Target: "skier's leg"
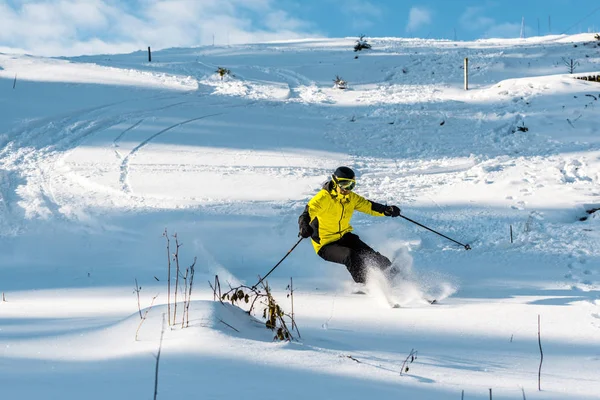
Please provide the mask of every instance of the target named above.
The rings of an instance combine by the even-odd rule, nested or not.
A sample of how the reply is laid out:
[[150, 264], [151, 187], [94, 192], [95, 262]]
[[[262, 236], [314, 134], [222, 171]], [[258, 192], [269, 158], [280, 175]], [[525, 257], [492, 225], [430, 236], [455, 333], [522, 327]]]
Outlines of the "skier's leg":
[[318, 255], [322, 258], [328, 261], [345, 265], [347, 269], [350, 273], [354, 281], [358, 283], [365, 283], [366, 279], [366, 269], [365, 260], [362, 254], [358, 251], [345, 245], [344, 237], [340, 240], [326, 245], [319, 250]]
[[362, 262], [365, 266], [371, 266], [379, 268], [381, 270], [385, 270], [390, 267], [392, 263], [389, 259], [373, 249], [361, 240], [360, 240], [359, 236], [352, 233], [348, 233], [342, 238], [347, 246], [351, 248], [357, 252], [363, 260]]

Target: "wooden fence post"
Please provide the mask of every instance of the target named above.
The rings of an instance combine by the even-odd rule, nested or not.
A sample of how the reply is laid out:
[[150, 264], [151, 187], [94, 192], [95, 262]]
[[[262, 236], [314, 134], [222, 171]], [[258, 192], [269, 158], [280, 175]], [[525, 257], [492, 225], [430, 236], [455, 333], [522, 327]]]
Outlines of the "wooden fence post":
[[152, 47], [148, 46], [148, 62], [151, 62], [152, 61], [151, 56], [151, 48]]
[[468, 90], [468, 58], [465, 58], [464, 61], [464, 90]]

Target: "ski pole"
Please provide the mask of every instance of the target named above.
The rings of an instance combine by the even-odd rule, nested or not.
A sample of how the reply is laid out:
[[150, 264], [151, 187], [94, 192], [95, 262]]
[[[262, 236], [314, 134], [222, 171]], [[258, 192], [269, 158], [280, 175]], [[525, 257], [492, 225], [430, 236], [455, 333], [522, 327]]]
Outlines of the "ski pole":
[[274, 271], [297, 246], [297, 245], [305, 238], [301, 237], [300, 238], [295, 244], [286, 254], [270, 271], [253, 286], [252, 285], [252, 289], [256, 289], [256, 287]]
[[402, 215], [399, 216], [417, 225], [426, 229], [443, 237], [447, 239], [464, 247], [466, 251], [471, 249], [471, 248], [469, 244], [463, 244], [455, 240], [436, 231], [413, 220]]

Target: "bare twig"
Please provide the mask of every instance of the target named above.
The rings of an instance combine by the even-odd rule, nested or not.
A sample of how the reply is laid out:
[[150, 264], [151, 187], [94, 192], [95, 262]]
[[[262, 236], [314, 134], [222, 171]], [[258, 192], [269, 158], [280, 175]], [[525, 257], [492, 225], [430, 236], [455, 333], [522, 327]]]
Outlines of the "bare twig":
[[525, 392], [523, 387], [521, 388], [522, 390], [523, 400], [526, 400]]
[[174, 302], [173, 325], [174, 325], [176, 320], [177, 306], [177, 297], [179, 282], [180, 269], [179, 264], [179, 247], [182, 247], [181, 246], [178, 241], [177, 233], [176, 233], [172, 236], [175, 238], [176, 244], [176, 250], [174, 255], [174, 259], [176, 264], [176, 281], [175, 285]]
[[5, 297], [5, 293], [3, 291], [2, 296], [2, 302], [7, 302]]
[[489, 388], [489, 399], [492, 400], [492, 388]]
[[215, 279], [214, 286], [213, 285], [209, 280], [208, 282], [210, 287], [213, 291], [213, 301], [215, 301], [218, 299], [222, 304], [223, 302], [221, 296], [220, 284], [219, 280], [218, 275], [215, 275]]
[[184, 311], [186, 315], [186, 327], [189, 327], [189, 308], [191, 300], [192, 291], [194, 275], [195, 271], [195, 266], [197, 258], [195, 256], [193, 264], [189, 267], [190, 271], [190, 281], [188, 297], [187, 303], [186, 307]]
[[540, 352], [540, 362], [538, 374], [538, 390], [541, 391], [541, 371], [543, 359], [543, 354], [541, 342], [541, 335], [540, 320], [540, 316], [538, 313], [538, 340]]
[[346, 355], [346, 357], [358, 363], [362, 363], [361, 361], [357, 359], [350, 355]]
[[170, 299], [171, 277], [171, 262], [170, 245], [170, 241], [166, 227], [163, 235], [166, 239], [167, 241], [167, 245], [168, 267], [168, 279], [167, 277], [168, 285], [168, 317], [167, 319], [170, 327], [171, 323], [170, 321], [171, 316]]
[[186, 268], [186, 271], [184, 277], [183, 275], [184, 285], [184, 291], [183, 289], [184, 294], [183, 309], [182, 317], [181, 328], [184, 328], [185, 320], [185, 313], [187, 302], [187, 294], [188, 290], [187, 283], [187, 278], [189, 274], [189, 268]]
[[291, 308], [291, 315], [290, 315], [292, 323], [292, 329], [295, 329], [298, 334], [298, 337], [301, 338], [301, 334], [300, 333], [297, 325], [295, 321], [294, 305], [293, 292], [294, 294], [293, 283], [293, 279], [291, 276], [290, 280], [290, 284], [289, 288], [290, 290]]
[[229, 324], [225, 322], [221, 319], [219, 319], [219, 321], [230, 328], [239, 333], [240, 331], [235, 328]]
[[218, 290], [218, 296], [220, 300], [221, 298], [221, 287], [220, 282], [218, 276], [219, 275], [215, 275], [215, 281], [216, 287]]
[[158, 382], [159, 362], [161, 353], [162, 345], [165, 329], [165, 316], [163, 312], [162, 317], [162, 326], [160, 339], [158, 352], [156, 358], [155, 374], [154, 395], [154, 400], [156, 400], [157, 396]]
[[158, 296], [160, 294], [156, 294], [152, 299], [151, 303], [149, 307], [145, 312], [136, 331], [136, 335], [135, 337], [137, 342], [138, 338], [138, 334], [141, 327], [143, 323], [146, 319], [147, 315], [153, 306], [155, 300]]
[[137, 295], [138, 310], [140, 318], [142, 318], [141, 308], [140, 301], [140, 296], [139, 294], [142, 288], [138, 285], [137, 279], [135, 279], [135, 289], [134, 291]]
[[413, 349], [411, 349], [411, 351], [407, 357], [404, 361], [401, 368], [400, 374], [401, 376], [404, 372], [408, 372], [409, 368], [406, 364], [408, 363], [412, 363], [417, 357], [417, 351]]

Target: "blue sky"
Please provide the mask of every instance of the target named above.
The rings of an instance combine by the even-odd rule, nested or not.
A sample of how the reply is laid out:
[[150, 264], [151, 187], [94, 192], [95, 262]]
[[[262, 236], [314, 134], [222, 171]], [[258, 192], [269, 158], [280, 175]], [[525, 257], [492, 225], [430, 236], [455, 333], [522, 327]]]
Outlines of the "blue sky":
[[157, 48], [214, 44], [230, 44], [311, 37], [352, 37], [362, 34], [372, 37], [411, 37], [468, 40], [495, 37], [520, 37], [522, 17], [525, 22], [523, 33], [527, 36], [567, 33], [569, 34], [600, 30], [600, 5], [594, 0], [578, 0], [576, 8], [567, 0], [544, 1], [540, 0], [433, 0], [417, 1], [395, 0], [188, 0], [0, 0], [0, 51], [15, 50], [44, 55], [67, 55], [130, 52], [150, 45]]

